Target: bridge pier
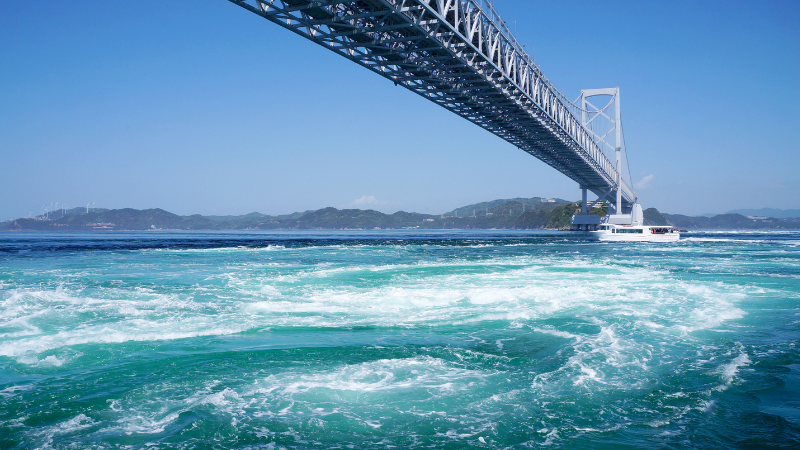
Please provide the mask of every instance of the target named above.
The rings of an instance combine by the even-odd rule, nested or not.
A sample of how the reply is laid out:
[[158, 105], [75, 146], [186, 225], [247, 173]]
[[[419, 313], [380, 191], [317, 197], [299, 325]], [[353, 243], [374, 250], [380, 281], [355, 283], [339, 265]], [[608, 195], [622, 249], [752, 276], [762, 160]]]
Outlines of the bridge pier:
[[571, 219], [572, 231], [591, 231], [596, 230], [602, 221], [600, 217], [596, 215], [584, 214], [577, 215], [573, 215]]
[[582, 208], [581, 215], [586, 215], [587, 213], [587, 188], [585, 187], [581, 187], [582, 191]]
[[587, 187], [581, 186], [582, 194], [581, 213], [577, 215], [573, 215], [571, 219], [572, 231], [591, 231], [596, 230], [599, 225], [602, 221], [599, 216], [592, 214], [588, 214], [588, 191]]

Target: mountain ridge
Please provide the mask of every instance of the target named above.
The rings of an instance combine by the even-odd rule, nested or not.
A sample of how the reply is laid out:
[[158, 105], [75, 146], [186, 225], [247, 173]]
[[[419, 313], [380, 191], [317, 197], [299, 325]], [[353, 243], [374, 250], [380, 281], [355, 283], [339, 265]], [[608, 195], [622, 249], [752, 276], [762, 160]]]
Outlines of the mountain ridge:
[[[93, 230], [291, 230], [402, 229], [569, 229], [571, 216], [580, 211], [580, 203], [563, 199], [525, 198], [500, 199], [463, 206], [444, 214], [428, 214], [400, 211], [388, 214], [373, 210], [324, 208], [273, 216], [256, 212], [235, 216], [204, 216], [197, 214], [182, 216], [157, 208], [139, 210], [131, 208], [89, 210], [82, 208], [54, 212], [33, 218], [23, 218], [0, 222], [0, 231], [70, 231]], [[723, 214], [710, 217], [661, 213], [655, 208], [647, 208], [644, 212], [645, 225], [670, 225], [689, 230], [714, 229], [800, 229], [800, 218], [781, 218], [747, 217], [740, 214]], [[592, 209], [591, 213], [606, 215], [604, 209]]]
[[777, 218], [800, 218], [800, 209], [788, 209], [766, 208], [752, 208], [748, 209], [736, 209], [726, 212], [726, 214], [739, 214], [745, 216], [753, 216]]

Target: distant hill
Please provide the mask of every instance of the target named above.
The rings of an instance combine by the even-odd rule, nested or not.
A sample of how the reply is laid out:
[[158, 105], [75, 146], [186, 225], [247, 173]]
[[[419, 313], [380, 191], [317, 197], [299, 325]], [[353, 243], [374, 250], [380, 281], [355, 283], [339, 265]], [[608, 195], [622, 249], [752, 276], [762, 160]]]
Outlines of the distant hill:
[[180, 216], [158, 208], [139, 210], [129, 208], [112, 210], [100, 209], [89, 210], [77, 208], [34, 218], [23, 218], [0, 223], [0, 231], [28, 230], [51, 231], [90, 230], [303, 230], [326, 229], [542, 229], [546, 228], [559, 229], [569, 226], [569, 218], [579, 209], [579, 205], [560, 199], [534, 198], [502, 199], [465, 206], [445, 214], [435, 215], [400, 211], [390, 214], [372, 210], [326, 208], [284, 215], [272, 216], [256, 212], [234, 216], [204, 216], [198, 215]]
[[249, 214], [241, 216], [215, 216], [207, 217], [199, 215], [181, 216], [159, 209], [138, 210], [128, 208], [95, 212], [76, 212], [52, 218], [41, 217], [33, 218], [23, 218], [0, 223], [0, 230], [10, 231], [17, 230], [63, 231], [76, 230], [209, 230], [334, 229], [415, 228], [476, 228], [475, 220], [466, 218], [448, 218], [424, 214], [401, 212], [386, 214], [372, 210], [324, 208], [319, 210], [280, 216], [270, 216], [262, 214]]
[[800, 229], [800, 219], [784, 218], [774, 218], [766, 217], [752, 218], [744, 216], [740, 214], [723, 214], [710, 217], [702, 216], [694, 217], [677, 214], [663, 214], [670, 224], [678, 227], [682, 229], [692, 230], [713, 229]]
[[550, 199], [538, 197], [531, 198], [499, 199], [487, 202], [482, 202], [461, 207], [444, 214], [446, 216], [456, 216], [460, 217], [501, 214], [517, 214], [521, 215], [525, 212], [540, 211], [540, 210], [551, 211], [557, 207], [565, 205], [571, 202], [561, 199]]
[[645, 225], [671, 225], [682, 229], [691, 230], [714, 229], [800, 229], [800, 219], [768, 217], [760, 216], [752, 218], [736, 213], [732, 213], [709, 216], [691, 216], [661, 213], [656, 208], [649, 208], [643, 211]]
[[[128, 208], [111, 210], [76, 208], [66, 211], [59, 211], [36, 217], [0, 222], [0, 231], [36, 230], [41, 231], [116, 230], [305, 230], [342, 229], [569, 229], [571, 216], [580, 212], [580, 204], [558, 199], [534, 198], [502, 199], [465, 206], [445, 214], [435, 215], [400, 211], [390, 214], [372, 210], [326, 208], [275, 216], [254, 212], [246, 215], [228, 216], [177, 215], [159, 208], [140, 210]], [[782, 218], [749, 218], [740, 214], [726, 214], [709, 217], [693, 217], [676, 214], [663, 214], [653, 207], [644, 211], [645, 225], [672, 225], [685, 229], [800, 229], [800, 219]], [[593, 208], [590, 213], [604, 216], [607, 211]]]
[[758, 209], [739, 209], [730, 211], [726, 214], [739, 214], [745, 216], [767, 217], [776, 218], [800, 218], [800, 209], [787, 209], [763, 208]]
[[655, 208], [648, 208], [643, 211], [644, 224], [647, 225], [674, 225], [667, 217], [662, 214]]

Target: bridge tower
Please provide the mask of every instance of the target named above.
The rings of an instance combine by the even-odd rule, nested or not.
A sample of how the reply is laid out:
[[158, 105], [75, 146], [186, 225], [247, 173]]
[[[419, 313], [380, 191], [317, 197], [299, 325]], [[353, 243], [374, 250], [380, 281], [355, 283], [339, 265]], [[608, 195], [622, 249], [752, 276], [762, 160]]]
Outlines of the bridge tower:
[[[587, 191], [592, 187], [581, 185], [582, 195], [582, 203], [581, 214], [572, 217], [573, 230], [593, 230], [602, 222], [618, 224], [641, 225], [642, 219], [641, 206], [634, 202], [626, 211], [623, 207], [622, 194], [622, 175], [623, 171], [621, 154], [623, 143], [621, 120], [620, 97], [620, 89], [612, 88], [582, 90], [578, 100], [581, 117], [581, 124], [603, 151], [612, 151], [615, 155], [615, 171], [614, 182], [617, 187], [615, 197], [609, 198], [610, 191], [601, 196], [590, 205], [587, 204]], [[596, 215], [587, 213], [592, 206], [605, 202], [609, 204], [609, 214], [603, 219]], [[589, 100], [593, 97], [603, 97], [610, 98], [604, 106], [598, 107]]]

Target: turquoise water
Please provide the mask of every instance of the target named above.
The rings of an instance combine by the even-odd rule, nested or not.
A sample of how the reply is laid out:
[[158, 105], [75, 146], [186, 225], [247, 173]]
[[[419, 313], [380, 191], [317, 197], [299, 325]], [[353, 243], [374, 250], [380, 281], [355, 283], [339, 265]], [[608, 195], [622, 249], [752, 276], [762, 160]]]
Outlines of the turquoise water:
[[165, 233], [0, 234], [0, 448], [238, 448], [242, 449], [413, 448], [799, 448], [800, 434], [800, 232], [694, 232], [675, 244], [633, 244], [595, 243], [570, 233], [493, 232]]

